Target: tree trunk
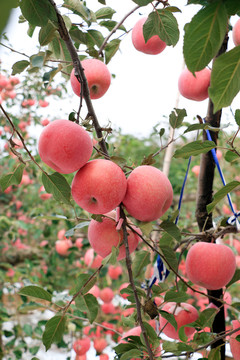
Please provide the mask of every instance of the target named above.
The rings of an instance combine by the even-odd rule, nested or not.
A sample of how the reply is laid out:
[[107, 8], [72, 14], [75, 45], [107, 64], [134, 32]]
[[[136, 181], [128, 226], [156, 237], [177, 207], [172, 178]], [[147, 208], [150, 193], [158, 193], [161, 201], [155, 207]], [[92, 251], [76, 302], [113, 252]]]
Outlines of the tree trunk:
[[[213, 227], [212, 218], [212, 214], [208, 214], [206, 208], [208, 204], [212, 202], [213, 192], [213, 185], [215, 165], [211, 152], [202, 155], [201, 157], [197, 199], [196, 217], [200, 231], [209, 229]], [[224, 307], [221, 308], [222, 302], [217, 300], [211, 300], [220, 310], [217, 314], [214, 320], [213, 325], [213, 332], [218, 334], [225, 331], [225, 326]], [[221, 119], [221, 110], [214, 114], [213, 111], [213, 104], [210, 98], [209, 100], [208, 109], [206, 118], [206, 122], [210, 124], [213, 127], [219, 127]], [[221, 346], [221, 360], [225, 360], [225, 343], [223, 339], [212, 345], [212, 348], [217, 348], [215, 347]], [[208, 290], [208, 294], [216, 298], [217, 299], [221, 299], [223, 294], [223, 289], [217, 290]], [[220, 50], [217, 56], [221, 55], [223, 53], [227, 50], [228, 35], [226, 34], [224, 41]], [[211, 136], [213, 141], [217, 144], [217, 132], [211, 132]], [[207, 139], [205, 131], [203, 135], [203, 140]], [[206, 241], [211, 241], [211, 239], [206, 239]]]

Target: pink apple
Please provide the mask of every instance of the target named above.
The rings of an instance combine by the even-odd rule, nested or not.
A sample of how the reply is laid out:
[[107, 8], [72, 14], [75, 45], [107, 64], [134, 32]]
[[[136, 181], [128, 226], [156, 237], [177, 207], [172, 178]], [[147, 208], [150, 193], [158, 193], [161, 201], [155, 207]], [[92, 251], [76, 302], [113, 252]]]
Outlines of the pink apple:
[[198, 285], [210, 290], [216, 290], [221, 288], [227, 285], [232, 278], [235, 272], [236, 266], [236, 261], [235, 256], [233, 252], [229, 247], [225, 245], [212, 243], [202, 242], [198, 242], [193, 245], [188, 252], [186, 259], [186, 273], [189, 280]]
[[[120, 245], [118, 258], [116, 259], [120, 260], [126, 257], [125, 247], [123, 243], [123, 229], [117, 230], [116, 229], [117, 224], [115, 220], [116, 218], [116, 212], [112, 212], [104, 215], [109, 216], [103, 218], [102, 223], [92, 219], [89, 226], [88, 231], [88, 239], [94, 251], [104, 258], [111, 253], [112, 247], [116, 247]], [[128, 229], [128, 236], [129, 250], [131, 254], [136, 248], [140, 240], [139, 236], [132, 231]], [[133, 226], [132, 227], [141, 235], [141, 230]]]
[[49, 104], [50, 103], [45, 100], [40, 99], [38, 102], [39, 106], [42, 107], [47, 107]]
[[98, 352], [96, 353], [101, 353], [107, 346], [108, 344], [105, 338], [95, 338], [93, 342], [93, 345], [95, 349]]
[[[230, 347], [234, 360], [240, 360], [240, 342], [234, 339], [239, 335], [240, 335], [240, 330], [234, 333], [234, 334], [230, 336]], [[240, 321], [236, 320], [232, 320], [233, 330], [240, 328]]]
[[89, 267], [93, 268], [97, 268], [101, 265], [103, 258], [100, 256], [99, 255], [95, 256], [94, 253], [94, 249], [88, 249], [85, 254], [84, 257], [84, 263]]
[[82, 248], [83, 244], [83, 238], [77, 238], [75, 242], [75, 246], [80, 249]]
[[[87, 80], [90, 93], [90, 99], [97, 99], [101, 97], [105, 94], [109, 87], [111, 82], [111, 75], [106, 65], [101, 61], [97, 59], [86, 59], [82, 61], [82, 67], [84, 68], [84, 72]], [[80, 96], [81, 90], [81, 85], [74, 73], [76, 71], [73, 69], [71, 73], [70, 78], [71, 85], [73, 90], [76, 95]]]
[[114, 296], [113, 290], [111, 288], [107, 287], [105, 288], [101, 290], [100, 289], [100, 293], [99, 296], [101, 300], [105, 303], [110, 303], [112, 300]]
[[122, 273], [123, 271], [121, 266], [120, 265], [116, 266], [112, 265], [109, 265], [108, 269], [108, 273], [111, 279], [115, 280], [119, 278], [119, 277]]
[[89, 338], [87, 337], [83, 337], [82, 339], [78, 339], [74, 341], [73, 346], [73, 348], [77, 355], [84, 355], [90, 348], [91, 343]]
[[101, 309], [104, 314], [114, 314], [115, 312], [115, 308], [113, 304], [111, 303], [105, 303], [101, 305]]
[[208, 88], [210, 85], [210, 81], [211, 73], [210, 69], [206, 68], [200, 71], [196, 72], [195, 73], [195, 77], [186, 67], [182, 72], [180, 76], [178, 81], [178, 85], [179, 91], [181, 95], [188, 99], [197, 101], [201, 101], [207, 98], [208, 98]]
[[90, 158], [93, 149], [91, 137], [88, 134], [82, 127], [68, 120], [55, 120], [43, 129], [38, 144], [38, 148], [39, 154], [43, 162], [59, 173], [68, 174], [80, 169]]
[[126, 194], [123, 200], [124, 205], [129, 214], [138, 220], [143, 221], [153, 221], [158, 219], [167, 211], [171, 204], [173, 199], [173, 192], [171, 184], [165, 174], [153, 166], [144, 165], [136, 168], [132, 171], [127, 180], [127, 189]]
[[50, 123], [49, 119], [44, 119], [41, 121], [41, 125], [46, 126]]
[[57, 240], [55, 244], [55, 248], [58, 253], [59, 254], [63, 256], [67, 255], [68, 253], [69, 248], [73, 247], [72, 246], [72, 244], [71, 240], [65, 239], [67, 240]]
[[145, 22], [148, 19], [145, 17], [139, 20], [135, 25], [132, 30], [132, 40], [133, 44], [136, 49], [137, 50], [146, 54], [148, 54], [155, 55], [160, 53], [165, 49], [166, 45], [166, 43], [160, 39], [158, 35], [156, 35], [152, 36], [146, 43], [143, 34], [143, 26]]
[[[167, 322], [167, 320], [161, 316], [160, 316], [159, 320], [160, 324], [160, 328], [164, 327], [163, 332], [164, 334], [173, 339], [174, 339], [178, 340], [179, 338], [178, 332], [181, 326], [192, 323], [192, 322], [196, 321], [198, 317], [198, 313], [195, 307], [194, 308], [191, 304], [185, 303], [177, 304], [173, 302], [169, 302], [164, 305], [161, 310], [163, 310], [169, 313], [174, 315], [178, 327], [176, 332], [174, 327], [169, 323], [165, 326]], [[185, 327], [185, 333], [188, 338], [196, 331], [193, 327]]]
[[5, 75], [0, 74], [0, 89], [2, 89], [6, 87], [8, 83], [8, 80]]
[[96, 297], [97, 298], [98, 298], [100, 294], [100, 290], [98, 286], [96, 285], [95, 285], [87, 292], [89, 293]]
[[235, 45], [236, 46], [240, 45], [240, 19], [238, 19], [238, 20], [235, 24], [233, 28], [233, 34], [232, 32], [233, 40], [233, 41]]
[[127, 186], [127, 181], [124, 173], [120, 167], [111, 161], [103, 159], [97, 159], [89, 162], [78, 171], [75, 176], [72, 183], [72, 196], [76, 203], [85, 210], [94, 214], [104, 214], [116, 208], [122, 201], [125, 195]]
[[195, 165], [194, 167], [193, 165], [192, 171], [195, 175], [197, 178], [199, 176], [200, 170], [200, 165]]
[[109, 356], [106, 354], [100, 354], [99, 360], [109, 360]]

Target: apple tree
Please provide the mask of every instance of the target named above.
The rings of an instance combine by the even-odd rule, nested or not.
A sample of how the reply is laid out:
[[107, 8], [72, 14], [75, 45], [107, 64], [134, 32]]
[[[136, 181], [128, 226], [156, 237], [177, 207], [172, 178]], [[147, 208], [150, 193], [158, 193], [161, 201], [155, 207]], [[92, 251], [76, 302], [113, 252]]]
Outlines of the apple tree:
[[[239, 312], [239, 215], [232, 200], [238, 203], [239, 139], [240, 109], [233, 111], [231, 106], [240, 89], [240, 24], [238, 20], [232, 32], [231, 20], [240, 14], [240, 4], [234, 0], [188, 0], [187, 5], [198, 4], [194, 17], [185, 25], [182, 51], [186, 67], [179, 78], [179, 93], [190, 100], [189, 105], [208, 98], [208, 107], [189, 124], [186, 109], [173, 108], [166, 127], [155, 126], [149, 138], [141, 140], [101, 125], [93, 104], [112, 88], [108, 64], [121, 48], [121, 40], [130, 35], [135, 49], [146, 54], [146, 64], [150, 56], [164, 56], [165, 47], [174, 47], [179, 41], [179, 28], [176, 14], [184, 18], [184, 8], [173, 1], [132, 0], [132, 9], [120, 19], [112, 1], [99, 0], [94, 7], [90, 1], [66, 0], [60, 3], [52, 0], [12, 0], [1, 4], [1, 47], [21, 55], [22, 59], [12, 64], [11, 74], [4, 70], [4, 60], [0, 74], [1, 150], [0, 204], [2, 208], [0, 216], [1, 253], [0, 262], [1, 296], [4, 303], [0, 310], [1, 358], [23, 358], [24, 351], [33, 359], [38, 359], [41, 343], [47, 352], [55, 344], [66, 351], [69, 360], [69, 350], [73, 347], [76, 359], [85, 359], [92, 344], [101, 359], [109, 359], [106, 348], [113, 344], [111, 355], [116, 359], [161, 359], [202, 354], [202, 359], [226, 359], [226, 344], [230, 343], [233, 359], [240, 359], [240, 344], [237, 337], [240, 331]], [[12, 46], [4, 29], [13, 7], [21, 12], [19, 22], [28, 23], [27, 35], [33, 38], [37, 33], [38, 51], [28, 56]], [[13, 316], [37, 310], [51, 310], [49, 318], [40, 319], [36, 325], [18, 323]], [[73, 96], [79, 97], [78, 109], [69, 113], [64, 121], [53, 102], [58, 103]], [[229, 134], [221, 123], [222, 109], [228, 107], [232, 110], [231, 122], [237, 126], [236, 132]], [[138, 22], [129, 29], [124, 24], [136, 11], [140, 14]], [[11, 314], [8, 301], [12, 296], [16, 304]], [[49, 118], [42, 118], [42, 108], [49, 108]], [[232, 34], [235, 46], [229, 49], [228, 41]], [[15, 325], [9, 330], [3, 325], [9, 320]], [[184, 192], [187, 179], [192, 194]], [[27, 343], [26, 335], [38, 343]], [[140, 16], [143, 9], [149, 14], [146, 18]], [[72, 94], [68, 93], [68, 80], [71, 84]], [[228, 182], [223, 178], [223, 171], [227, 174]], [[228, 198], [230, 208], [223, 204]], [[214, 176], [218, 169], [220, 177]]]

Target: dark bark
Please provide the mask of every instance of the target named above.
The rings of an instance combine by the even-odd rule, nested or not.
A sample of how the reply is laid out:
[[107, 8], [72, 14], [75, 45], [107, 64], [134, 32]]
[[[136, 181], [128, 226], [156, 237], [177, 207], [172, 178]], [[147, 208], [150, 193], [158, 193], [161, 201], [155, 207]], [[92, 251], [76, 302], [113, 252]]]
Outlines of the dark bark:
[[[200, 231], [207, 230], [213, 227], [212, 218], [212, 214], [207, 214], [207, 205], [212, 202], [213, 194], [213, 187], [215, 164], [211, 152], [206, 153], [201, 156], [199, 180], [198, 185], [197, 204], [196, 213], [196, 217]], [[223, 289], [217, 290], [208, 290], [208, 294], [219, 300], [209, 300], [217, 306], [220, 310], [215, 317], [213, 324], [213, 332], [219, 334], [225, 331], [225, 323], [224, 308], [222, 305], [221, 299], [223, 295]], [[208, 109], [206, 118], [206, 122], [210, 124], [213, 127], [219, 127], [221, 119], [221, 110], [213, 114], [213, 104], [210, 98], [209, 100]], [[225, 342], [223, 338], [213, 344], [211, 348], [221, 347], [221, 360], [225, 360]], [[218, 56], [227, 51], [228, 34], [227, 33], [223, 43], [217, 55]], [[211, 136], [213, 141], [217, 144], [217, 132], [211, 132]], [[212, 241], [211, 237], [206, 237], [205, 241]], [[204, 132], [203, 136], [203, 140], [206, 140], [206, 133]]]

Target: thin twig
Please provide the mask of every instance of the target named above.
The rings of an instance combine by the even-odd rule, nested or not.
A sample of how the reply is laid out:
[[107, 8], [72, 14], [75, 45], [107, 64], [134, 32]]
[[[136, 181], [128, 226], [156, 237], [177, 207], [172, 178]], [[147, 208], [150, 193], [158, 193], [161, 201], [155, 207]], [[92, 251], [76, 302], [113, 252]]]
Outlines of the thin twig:
[[140, 5], [137, 6], [124, 16], [122, 20], [118, 23], [115, 26], [104, 40], [98, 52], [99, 55], [101, 55], [103, 50], [105, 47], [107, 43], [110, 38], [118, 29], [124, 22], [127, 18], [139, 8], [140, 8]]

